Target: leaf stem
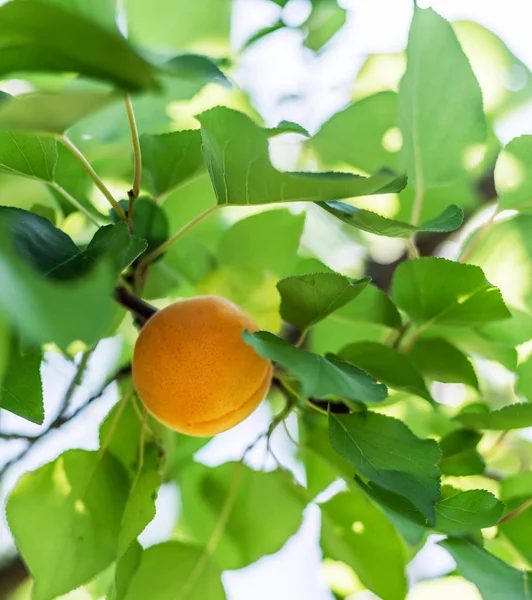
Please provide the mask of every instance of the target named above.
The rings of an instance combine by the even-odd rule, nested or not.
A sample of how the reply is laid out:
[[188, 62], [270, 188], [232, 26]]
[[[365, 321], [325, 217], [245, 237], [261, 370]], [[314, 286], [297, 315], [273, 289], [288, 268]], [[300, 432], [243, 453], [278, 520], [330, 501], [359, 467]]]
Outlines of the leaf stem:
[[55, 182], [49, 182], [48, 185], [54, 189], [60, 194], [78, 210], [84, 214], [88, 219], [98, 226], [102, 226], [102, 221], [100, 221], [92, 214], [80, 203], [68, 192], [61, 186]]
[[493, 227], [496, 218], [500, 212], [500, 207], [497, 204], [490, 218], [480, 227], [473, 232], [469, 238], [470, 242], [469, 246], [464, 248], [459, 258], [459, 263], [465, 263], [473, 252], [491, 229]]
[[130, 96], [126, 94], [125, 99], [125, 104], [128, 121], [131, 132], [134, 162], [134, 172], [132, 188], [128, 194], [129, 200], [128, 212], [127, 217], [131, 233], [133, 233], [133, 215], [135, 202], [140, 193], [140, 189], [142, 176], [142, 167], [141, 150], [138, 129], [136, 123], [133, 106]]
[[417, 186], [412, 209], [411, 218], [411, 225], [418, 225], [420, 220], [421, 212], [424, 196], [424, 187], [420, 181]]
[[532, 506], [532, 498], [530, 498], [519, 506], [501, 518], [497, 523], [498, 526], [512, 519], [520, 514]]
[[145, 267], [166, 251], [169, 247], [180, 239], [191, 229], [197, 224], [217, 209], [220, 205], [214, 205], [201, 213], [180, 229], [165, 242], [155, 249], [142, 260], [139, 267]]
[[407, 244], [408, 252], [410, 258], [415, 259], [420, 258], [420, 254], [418, 249], [415, 243], [415, 237], [414, 235], [412, 236], [406, 240]]
[[103, 194], [113, 207], [121, 220], [126, 220], [126, 216], [121, 206], [115, 199], [84, 155], [66, 135], [62, 135], [57, 138], [73, 155], [80, 163]]

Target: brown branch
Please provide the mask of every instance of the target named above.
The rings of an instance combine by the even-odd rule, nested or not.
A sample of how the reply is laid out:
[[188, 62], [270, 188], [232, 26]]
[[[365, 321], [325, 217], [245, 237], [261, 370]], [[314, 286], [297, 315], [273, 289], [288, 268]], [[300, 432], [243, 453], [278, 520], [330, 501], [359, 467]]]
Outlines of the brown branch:
[[131, 292], [124, 285], [120, 285], [115, 288], [114, 295], [115, 300], [134, 314], [136, 323], [141, 327], [159, 310], [153, 306], [146, 302]]

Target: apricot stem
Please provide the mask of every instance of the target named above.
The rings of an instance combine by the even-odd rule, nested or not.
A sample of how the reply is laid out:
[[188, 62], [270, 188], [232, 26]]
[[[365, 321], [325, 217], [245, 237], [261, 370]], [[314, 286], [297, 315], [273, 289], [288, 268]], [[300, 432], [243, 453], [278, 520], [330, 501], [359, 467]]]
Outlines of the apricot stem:
[[133, 215], [135, 202], [140, 193], [140, 189], [142, 176], [142, 164], [140, 143], [138, 129], [136, 123], [133, 106], [130, 96], [126, 94], [125, 99], [125, 104], [128, 121], [131, 132], [133, 150], [134, 168], [134, 172], [132, 188], [128, 193], [129, 201], [127, 218], [131, 234], [133, 232]]
[[66, 135], [58, 136], [59, 141], [67, 148], [80, 163], [109, 202], [113, 207], [121, 220], [126, 220], [126, 216], [122, 208], [105, 185], [92, 166], [84, 155]]
[[201, 221], [217, 209], [221, 205], [214, 205], [201, 213], [180, 229], [164, 243], [159, 246], [144, 258], [139, 265], [139, 269], [154, 261], [157, 257], [164, 253], [169, 247], [180, 239], [191, 229]]

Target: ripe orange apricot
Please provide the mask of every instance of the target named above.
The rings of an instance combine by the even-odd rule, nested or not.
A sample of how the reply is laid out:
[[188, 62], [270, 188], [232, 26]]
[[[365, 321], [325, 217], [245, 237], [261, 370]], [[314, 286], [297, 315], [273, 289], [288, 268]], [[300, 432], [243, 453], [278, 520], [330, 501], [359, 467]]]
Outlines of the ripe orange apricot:
[[250, 316], [230, 301], [216, 296], [200, 296], [175, 302], [152, 316], [139, 334], [134, 351], [132, 365], [133, 382], [141, 400], [153, 416], [171, 429], [194, 436], [211, 436], [231, 428], [242, 421], [256, 409], [268, 392], [272, 371], [272, 364], [241, 339], [243, 330], [256, 331], [258, 327]]

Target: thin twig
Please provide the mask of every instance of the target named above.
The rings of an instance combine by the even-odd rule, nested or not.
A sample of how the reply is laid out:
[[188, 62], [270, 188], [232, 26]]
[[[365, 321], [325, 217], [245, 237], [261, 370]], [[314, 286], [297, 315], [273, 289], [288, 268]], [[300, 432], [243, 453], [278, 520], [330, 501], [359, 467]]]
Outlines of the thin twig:
[[142, 175], [142, 167], [141, 150], [138, 129], [136, 123], [133, 106], [130, 96], [125, 96], [125, 104], [128, 121], [131, 132], [134, 161], [134, 172], [132, 188], [128, 194], [129, 198], [128, 212], [127, 217], [131, 234], [133, 232], [133, 217], [135, 201], [139, 197]]
[[472, 233], [473, 238], [469, 245], [464, 249], [459, 258], [459, 262], [464, 263], [467, 261], [473, 252], [491, 229], [493, 227], [496, 218], [500, 212], [500, 208], [501, 207], [497, 206], [488, 221], [479, 228]]
[[84, 155], [66, 135], [58, 136], [59, 141], [67, 148], [80, 163], [102, 193], [113, 207], [121, 220], [126, 220], [126, 216], [120, 204], [115, 199]]
[[214, 205], [201, 213], [184, 226], [179, 230], [165, 242], [155, 249], [152, 252], [142, 259], [139, 268], [148, 265], [152, 262], [159, 256], [165, 252], [169, 247], [180, 239], [191, 229], [197, 224], [217, 209], [218, 209], [220, 205]]
[[498, 521], [497, 525], [501, 525], [517, 516], [532, 506], [532, 498], [530, 498], [519, 506], [504, 516]]

